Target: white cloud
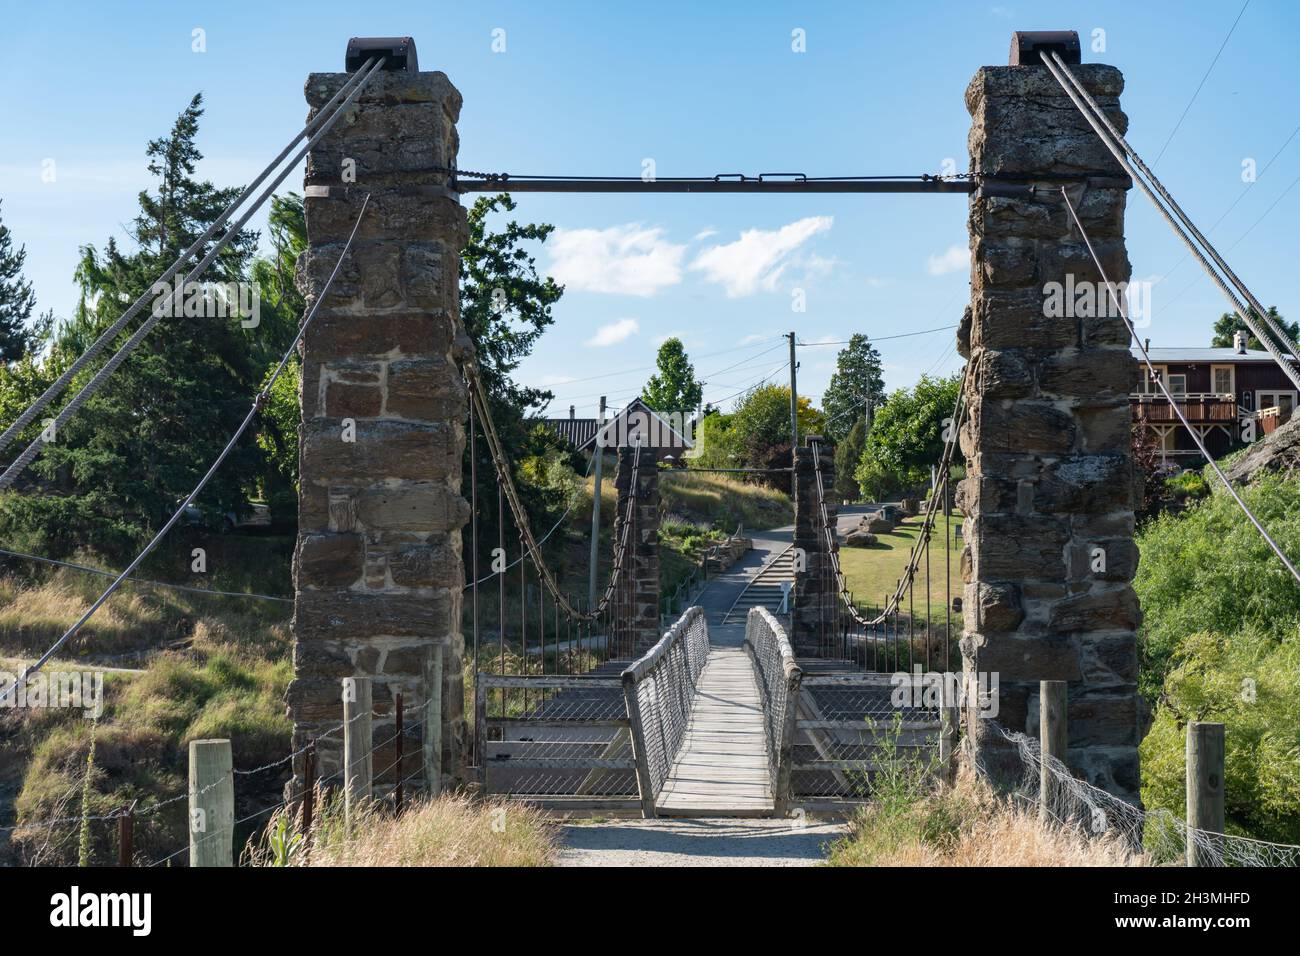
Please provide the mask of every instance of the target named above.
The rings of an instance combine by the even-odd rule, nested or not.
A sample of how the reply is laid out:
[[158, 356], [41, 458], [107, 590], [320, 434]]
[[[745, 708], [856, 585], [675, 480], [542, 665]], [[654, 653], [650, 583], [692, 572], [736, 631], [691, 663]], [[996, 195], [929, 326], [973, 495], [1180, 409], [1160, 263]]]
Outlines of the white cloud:
[[691, 269], [704, 272], [706, 280], [723, 284], [728, 297], [735, 298], [750, 295], [759, 290], [774, 291], [782, 274], [791, 262], [791, 254], [814, 235], [830, 229], [833, 222], [832, 216], [802, 218], [776, 230], [749, 229], [742, 232], [738, 241], [710, 247], [700, 252], [691, 265]]
[[635, 222], [603, 229], [556, 229], [547, 242], [551, 262], [548, 273], [571, 290], [642, 296], [653, 296], [666, 287], [680, 283], [685, 246], [665, 241], [662, 229], [645, 227]]
[[594, 336], [585, 343], [589, 346], [596, 347], [606, 347], [614, 345], [627, 339], [640, 329], [637, 320], [628, 318], [599, 327]]
[[893, 279], [885, 277], [869, 276], [864, 279], [866, 285], [870, 288], [881, 288], [892, 284]]
[[706, 228], [696, 233], [692, 240], [698, 242], [717, 234], [717, 230], [712, 228]]
[[927, 260], [927, 269], [930, 275], [937, 276], [957, 271], [970, 266], [970, 255], [968, 247], [954, 244], [942, 253], [930, 255]]
[[573, 376], [551, 374], [545, 375], [540, 380], [543, 387], [557, 386], [570, 383], [574, 381]]

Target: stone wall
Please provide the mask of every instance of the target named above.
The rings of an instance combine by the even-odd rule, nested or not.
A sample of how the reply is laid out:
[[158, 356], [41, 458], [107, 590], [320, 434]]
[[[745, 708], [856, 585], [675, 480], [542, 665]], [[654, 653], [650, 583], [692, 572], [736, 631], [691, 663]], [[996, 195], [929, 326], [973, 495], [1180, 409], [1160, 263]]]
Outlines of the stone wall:
[[[625, 619], [619, 623], [619, 640], [625, 645], [617, 652], [633, 657], [640, 656], [660, 639], [660, 564], [658, 535], [660, 520], [659, 480], [656, 450], [651, 448], [634, 449], [618, 448], [618, 465], [615, 481], [618, 503], [612, 539], [616, 547], [623, 533], [630, 494], [635, 494], [632, 534], [625, 566], [630, 580], [630, 593], [621, 586], [615, 599], [625, 612]], [[637, 471], [636, 487], [631, 483], [634, 463]]]
[[[816, 463], [813, 447], [795, 448], [794, 460], [795, 480], [795, 515], [793, 543], [796, 550], [792, 641], [796, 654], [814, 656], [820, 655], [826, 630], [837, 617], [838, 594], [830, 568], [816, 482]], [[833, 450], [824, 443], [819, 443], [822, 480], [831, 527], [837, 527], [838, 509], [833, 489], [835, 478]]]
[[[1137, 367], [1122, 318], [1073, 299], [1063, 316], [1047, 304], [1054, 281], [1077, 291], [1094, 282], [1095, 300], [1107, 306], [1104, 287], [1060, 194], [1065, 186], [1112, 281], [1126, 281], [1130, 272], [1123, 235], [1127, 178], [1044, 66], [982, 68], [965, 93], [973, 122], [969, 139], [973, 173], [1026, 180], [1036, 187], [1032, 200], [973, 195], [968, 209], [972, 249], [972, 302], [959, 331], [960, 351], [972, 364], [969, 419], [960, 436], [968, 467], [957, 501], [967, 515], [963, 651], [965, 671], [999, 674], [998, 723], [1037, 737], [1037, 682], [1042, 679], [1068, 680], [1069, 765], [1093, 783], [1133, 801], [1139, 791], [1136, 631], [1141, 616], [1131, 582], [1138, 557], [1133, 538], [1135, 471], [1130, 452], [1129, 393], [1137, 383]], [[1128, 124], [1117, 103], [1124, 82], [1118, 70], [1101, 64], [1073, 68], [1122, 131]], [[995, 773], [1018, 773], [1020, 769], [982, 719], [967, 720], [970, 753]]]
[[[340, 678], [373, 676], [375, 772], [392, 765], [392, 695], [403, 691], [408, 731], [405, 770], [419, 768], [424, 662], [434, 644], [443, 646], [442, 782], [450, 782], [463, 765], [461, 592], [464, 584], [460, 533], [470, 511], [459, 490], [468, 400], [457, 363], [468, 346], [458, 322], [458, 257], [466, 237], [465, 212], [433, 167], [455, 163], [460, 95], [442, 73], [391, 73], [381, 73], [308, 156], [305, 203], [309, 248], [299, 261], [299, 283], [311, 305], [335, 266], [367, 192], [371, 199], [354, 246], [302, 343], [299, 536], [295, 557], [294, 676], [287, 695], [296, 749], [341, 721]], [[305, 94], [314, 112], [346, 81], [347, 74], [310, 75]], [[341, 734], [319, 742], [319, 774], [328, 775], [341, 763]], [[297, 759], [294, 779], [301, 780], [302, 761]]]

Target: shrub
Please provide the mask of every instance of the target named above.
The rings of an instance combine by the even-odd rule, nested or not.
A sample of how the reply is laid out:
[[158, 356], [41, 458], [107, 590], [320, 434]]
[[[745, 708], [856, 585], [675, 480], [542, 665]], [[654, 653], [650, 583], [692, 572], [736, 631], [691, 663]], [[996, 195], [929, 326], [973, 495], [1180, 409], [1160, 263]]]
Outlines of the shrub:
[[1251, 627], [1226, 638], [1200, 632], [1187, 637], [1176, 650], [1179, 663], [1166, 678], [1154, 724], [1141, 745], [1142, 797], [1147, 810], [1162, 808], [1185, 818], [1185, 735], [1187, 722], [1195, 720], [1225, 723], [1225, 807], [1228, 832], [1279, 842], [1300, 843], [1300, 709], [1294, 705], [1300, 693], [1300, 633], [1290, 635], [1282, 641]]
[[[1149, 700], [1156, 701], [1168, 673], [1183, 661], [1181, 647], [1188, 634], [1207, 633], [1225, 637], [1252, 628], [1276, 642], [1294, 639], [1300, 627], [1300, 588], [1228, 494], [1215, 493], [1180, 515], [1165, 514], [1148, 524], [1137, 538], [1142, 557], [1134, 583], [1144, 611], [1139, 647], [1141, 658], [1140, 689]], [[1275, 477], [1266, 477], [1240, 493], [1287, 555], [1300, 555], [1300, 484]]]

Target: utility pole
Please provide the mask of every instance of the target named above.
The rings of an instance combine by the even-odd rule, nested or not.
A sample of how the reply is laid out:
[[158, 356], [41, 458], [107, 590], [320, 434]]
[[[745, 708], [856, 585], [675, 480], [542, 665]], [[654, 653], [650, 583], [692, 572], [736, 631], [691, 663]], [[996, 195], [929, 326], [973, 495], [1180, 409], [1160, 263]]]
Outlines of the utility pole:
[[589, 609], [595, 608], [598, 573], [599, 541], [601, 492], [603, 457], [603, 437], [602, 432], [605, 423], [606, 405], [606, 397], [601, 395], [599, 403], [599, 413], [594, 441], [593, 453], [595, 457], [594, 464], [594, 487], [591, 526], [591, 536], [589, 570]]
[[796, 373], [797, 366], [795, 332], [788, 333], [789, 345], [790, 391], [790, 405], [792, 448], [797, 447], [798, 443]]
[[797, 482], [795, 466], [795, 455], [798, 445], [797, 406], [797, 395], [796, 372], [797, 368], [795, 331], [791, 331], [788, 335], [789, 343], [790, 401], [791, 433], [792, 452], [791, 473], [792, 484], [791, 488], [792, 502], [797, 500]]

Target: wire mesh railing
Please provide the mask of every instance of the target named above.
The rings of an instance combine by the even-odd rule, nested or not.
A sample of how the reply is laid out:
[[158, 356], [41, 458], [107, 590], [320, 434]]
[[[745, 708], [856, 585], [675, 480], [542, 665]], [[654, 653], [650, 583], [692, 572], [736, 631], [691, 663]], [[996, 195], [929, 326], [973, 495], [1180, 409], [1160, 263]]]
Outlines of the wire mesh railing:
[[790, 799], [790, 765], [802, 672], [796, 662], [794, 653], [784, 628], [765, 607], [750, 608], [747, 618], [744, 644], [753, 664], [762, 700], [765, 738], [776, 815], [783, 816]]
[[619, 677], [611, 675], [497, 675], [481, 673], [475, 695], [475, 748], [479, 756], [483, 793], [574, 805], [590, 803], [606, 807], [635, 808], [638, 794], [628, 718]]
[[621, 677], [623, 694], [633, 742], [639, 791], [644, 816], [655, 816], [654, 805], [682, 745], [693, 708], [699, 679], [707, 661], [709, 650], [708, 624], [702, 607], [694, 606], [686, 611], [653, 648], [623, 671]]
[[799, 685], [788, 774], [790, 799], [803, 804], [865, 800], [870, 795], [873, 775], [894, 765], [918, 766], [936, 772], [947, 767], [955, 746], [957, 726], [953, 692], [940, 675], [863, 673], [804, 675]]

